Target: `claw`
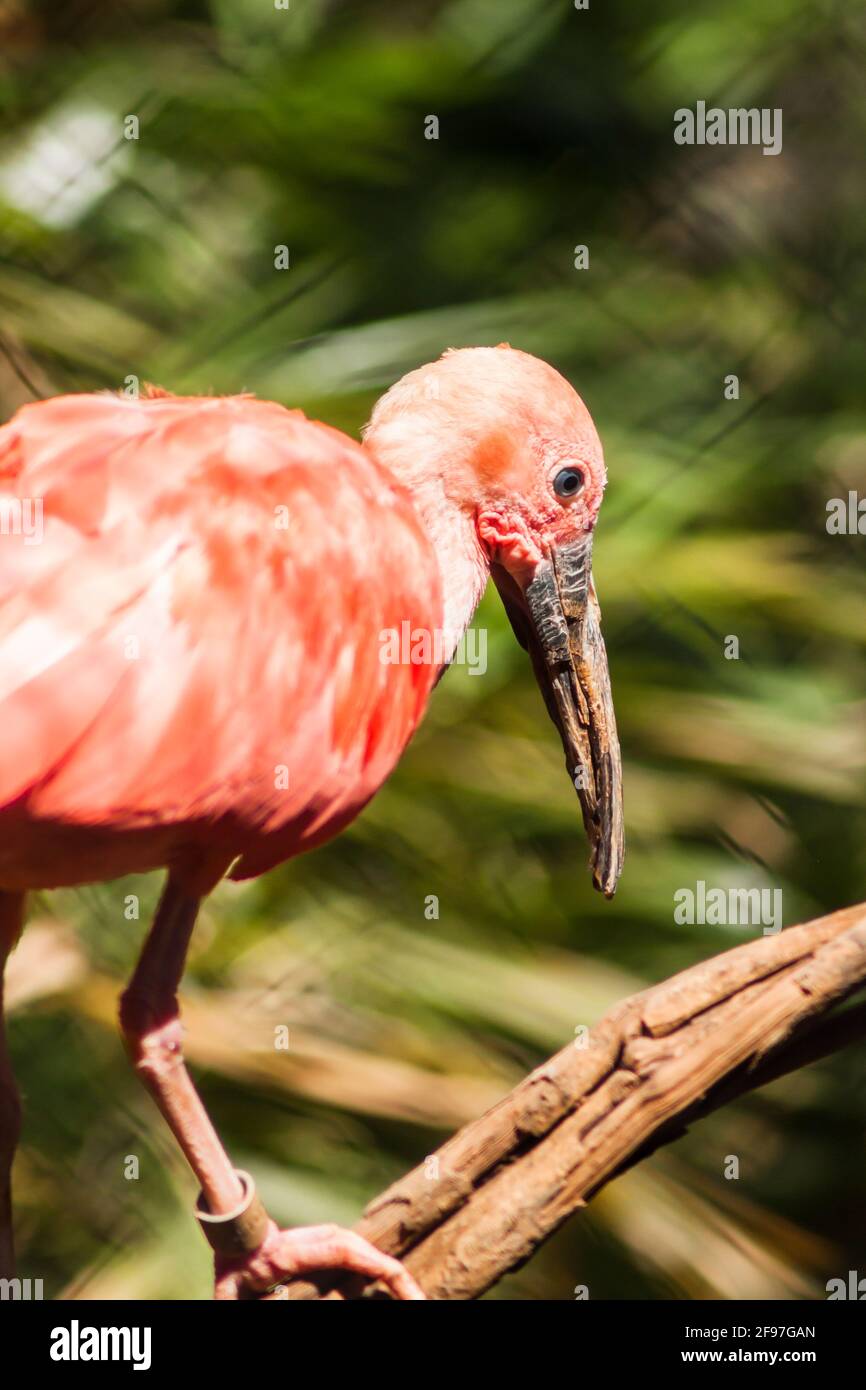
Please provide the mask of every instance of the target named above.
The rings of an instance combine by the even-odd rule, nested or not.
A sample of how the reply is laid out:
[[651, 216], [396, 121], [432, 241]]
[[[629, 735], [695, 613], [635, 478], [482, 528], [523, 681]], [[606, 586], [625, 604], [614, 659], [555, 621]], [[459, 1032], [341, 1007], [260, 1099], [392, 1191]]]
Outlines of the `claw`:
[[236, 1300], [251, 1294], [261, 1293], [286, 1280], [324, 1271], [352, 1273], [368, 1279], [382, 1281], [396, 1300], [423, 1301], [426, 1296], [401, 1262], [379, 1250], [356, 1232], [334, 1225], [300, 1228], [282, 1231], [270, 1220], [264, 1240], [257, 1250], [239, 1257], [216, 1256], [216, 1299], [221, 1300]]
[[377, 1248], [357, 1233], [332, 1224], [282, 1231], [268, 1216], [256, 1193], [251, 1174], [235, 1169], [243, 1196], [233, 1210], [212, 1215], [202, 1195], [198, 1200], [197, 1213], [202, 1229], [215, 1253], [215, 1297], [219, 1300], [236, 1300], [261, 1294], [286, 1280], [322, 1271], [346, 1272], [384, 1283], [395, 1299], [413, 1301], [426, 1299], [419, 1286], [400, 1262]]

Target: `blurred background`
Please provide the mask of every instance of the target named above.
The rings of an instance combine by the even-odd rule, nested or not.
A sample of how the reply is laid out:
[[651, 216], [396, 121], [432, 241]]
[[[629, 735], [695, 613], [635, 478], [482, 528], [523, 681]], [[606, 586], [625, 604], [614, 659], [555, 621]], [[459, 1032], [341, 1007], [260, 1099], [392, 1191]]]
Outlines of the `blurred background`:
[[[866, 898], [866, 587], [862, 537], [827, 535], [826, 502], [866, 486], [864, 194], [866, 16], [859, 5], [820, 0], [607, 0], [582, 13], [568, 0], [290, 0], [107, 0], [0, 4], [0, 420], [40, 394], [121, 387], [132, 376], [184, 393], [255, 391], [356, 433], [391, 381], [450, 346], [507, 342], [550, 359], [585, 396], [605, 444], [610, 480], [595, 555], [624, 756], [628, 854], [619, 895], [609, 905], [591, 891], [578, 807], [555, 734], [494, 594], [475, 620], [489, 635], [487, 674], [450, 671], [398, 772], [357, 823], [335, 843], [254, 883], [219, 888], [196, 933], [183, 999], [189, 1060], [219, 1129], [281, 1223], [352, 1222], [372, 1197], [624, 995], [755, 935], [754, 929], [674, 925], [673, 893], [696, 884], [782, 888], [785, 925]], [[114, 1011], [160, 885], [153, 877], [37, 898], [11, 973], [11, 1044], [25, 1102], [25, 1133], [16, 1172], [21, 1267], [53, 1297], [208, 1298], [209, 1260], [192, 1215], [195, 1184], [122, 1056]], [[583, 1282], [594, 1298], [812, 1298], [865, 1258], [866, 1060], [861, 1047], [803, 1071], [723, 1111], [613, 1185], [491, 1297], [565, 1299]], [[675, 145], [672, 112], [697, 102], [784, 109], [784, 151]], [[124, 920], [125, 894], [141, 894], [142, 922]], [[291, 1050], [274, 1051], [276, 1026], [289, 1026]], [[727, 1154], [740, 1156], [740, 1180], [723, 1177]], [[274, 269], [275, 246], [289, 247], [290, 269]], [[574, 269], [576, 245], [589, 247], [589, 269]], [[723, 395], [727, 375], [739, 377], [739, 400]]]

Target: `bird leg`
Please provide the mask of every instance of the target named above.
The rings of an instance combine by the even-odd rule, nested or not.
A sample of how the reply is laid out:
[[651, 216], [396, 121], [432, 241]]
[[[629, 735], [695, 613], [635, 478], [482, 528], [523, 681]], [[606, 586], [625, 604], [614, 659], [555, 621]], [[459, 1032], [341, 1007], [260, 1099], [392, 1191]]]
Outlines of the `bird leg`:
[[21, 1130], [21, 1112], [20, 1099], [10, 1060], [4, 1022], [3, 995], [3, 978], [6, 961], [20, 934], [23, 921], [24, 893], [0, 891], [0, 1278], [7, 1279], [14, 1277], [14, 1254], [11, 1194], [11, 1169]]
[[120, 1024], [131, 1060], [174, 1134], [200, 1184], [199, 1221], [215, 1253], [216, 1297], [222, 1299], [252, 1298], [284, 1280], [322, 1270], [347, 1271], [383, 1281], [397, 1299], [422, 1299], [423, 1294], [403, 1266], [351, 1231], [329, 1226], [281, 1231], [267, 1215], [255, 1193], [251, 1177], [234, 1168], [195, 1089], [184, 1062], [177, 993], [200, 900], [182, 891], [170, 876], [133, 975], [120, 1001]]

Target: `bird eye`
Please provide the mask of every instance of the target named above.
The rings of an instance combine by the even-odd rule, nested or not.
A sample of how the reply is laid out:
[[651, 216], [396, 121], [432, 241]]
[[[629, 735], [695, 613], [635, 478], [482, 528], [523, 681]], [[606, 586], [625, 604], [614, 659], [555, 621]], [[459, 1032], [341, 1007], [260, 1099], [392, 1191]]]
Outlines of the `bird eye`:
[[565, 499], [570, 499], [577, 495], [583, 487], [585, 481], [583, 472], [579, 468], [568, 467], [560, 470], [553, 479], [553, 489], [556, 495]]

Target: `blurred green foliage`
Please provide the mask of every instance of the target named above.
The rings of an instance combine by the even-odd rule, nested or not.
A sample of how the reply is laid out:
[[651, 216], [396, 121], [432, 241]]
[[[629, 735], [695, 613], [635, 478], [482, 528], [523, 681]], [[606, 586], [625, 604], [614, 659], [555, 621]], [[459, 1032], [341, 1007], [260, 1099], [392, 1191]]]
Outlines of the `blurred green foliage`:
[[[482, 679], [456, 667], [438, 687], [426, 722], [389, 785], [339, 841], [252, 884], [218, 889], [198, 930], [186, 984], [190, 1055], [207, 1102], [238, 1163], [254, 1171], [273, 1214], [284, 1223], [355, 1219], [366, 1200], [622, 995], [749, 937], [750, 929], [674, 926], [673, 892], [695, 884], [782, 887], [786, 924], [866, 897], [863, 538], [826, 534], [826, 500], [866, 486], [862, 149], [866, 140], [863, 8], [831, 0], [662, 0], [650, 9], [618, 0], [579, 13], [568, 0], [290, 0], [130, 0], [125, 4], [0, 4], [0, 274], [2, 418], [35, 393], [121, 387], [130, 374], [182, 393], [254, 390], [357, 433], [377, 395], [403, 372], [455, 345], [506, 341], [552, 360], [585, 396], [605, 442], [610, 480], [595, 552], [624, 755], [628, 854], [619, 896], [607, 905], [589, 887], [578, 808], [525, 660], [490, 594], [475, 621], [490, 631], [489, 669]], [[208, 1262], [192, 1216], [193, 1182], [123, 1060], [112, 1011], [145, 925], [124, 920], [123, 895], [138, 891], [149, 912], [159, 885], [151, 880], [46, 897], [18, 953], [12, 1044], [27, 1110], [16, 1178], [23, 1268], [55, 1296], [208, 1297]], [[866, 1067], [854, 1049], [722, 1111], [608, 1190], [495, 1296], [567, 1299], [581, 1282], [597, 1297], [809, 1297], [863, 1259]], [[696, 102], [783, 108], [784, 151], [674, 145], [673, 110]], [[275, 1025], [291, 1028], [292, 1052], [274, 1053]], [[277, 244], [290, 247], [291, 270], [274, 271]], [[740, 1181], [722, 1177], [729, 1153], [740, 1156]], [[590, 269], [574, 270], [575, 245], [590, 247]], [[739, 401], [722, 395], [728, 373], [740, 377]], [[424, 919], [426, 895], [440, 896], [439, 920]], [[740, 660], [724, 659], [727, 635], [739, 636]], [[423, 138], [428, 115], [440, 118], [439, 140]], [[122, 135], [128, 115], [140, 118], [138, 141]], [[127, 1155], [141, 1159], [138, 1180], [124, 1177]]]

